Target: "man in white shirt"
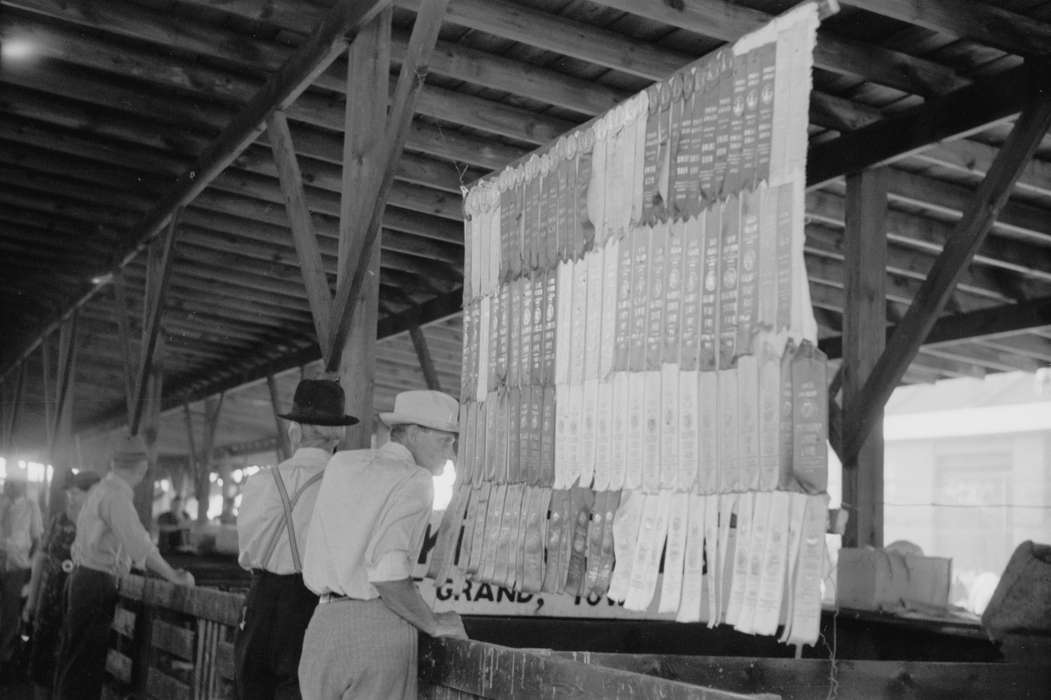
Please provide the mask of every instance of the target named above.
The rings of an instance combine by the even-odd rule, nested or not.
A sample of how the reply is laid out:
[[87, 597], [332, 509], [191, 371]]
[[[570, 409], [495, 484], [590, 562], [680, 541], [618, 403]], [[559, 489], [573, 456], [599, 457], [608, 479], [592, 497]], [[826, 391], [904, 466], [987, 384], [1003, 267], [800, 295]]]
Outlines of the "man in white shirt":
[[321, 599], [306, 632], [299, 670], [300, 684], [305, 700], [365, 698], [417, 698], [417, 629], [431, 636], [466, 637], [461, 620], [455, 613], [434, 614], [422, 599], [412, 578], [433, 504], [433, 478], [454, 455], [458, 429], [458, 402], [452, 397], [437, 391], [409, 391], [397, 395], [393, 412], [380, 414], [383, 422], [391, 428], [390, 441], [378, 449], [338, 452], [326, 468], [307, 539], [303, 581]]
[[252, 583], [246, 599], [242, 623], [235, 644], [235, 686], [239, 699], [300, 698], [297, 672], [304, 633], [318, 599], [304, 586], [301, 571], [307, 532], [324, 469], [347, 427], [359, 421], [344, 413], [345, 395], [337, 380], [302, 380], [297, 387], [291, 412], [280, 416], [291, 421], [287, 431], [295, 453], [289, 460], [253, 476], [244, 486], [237, 522], [240, 566], [252, 572]]
[[81, 700], [99, 697], [104, 677], [109, 635], [118, 596], [117, 589], [119, 578], [129, 573], [132, 565], [148, 568], [173, 584], [194, 586], [194, 577], [187, 571], [174, 569], [164, 560], [138, 516], [133, 501], [133, 488], [145, 478], [148, 470], [148, 454], [140, 438], [131, 436], [124, 438], [112, 457], [110, 472], [88, 493], [77, 519], [76, 536], [71, 549], [74, 568], [66, 587], [68, 599], [56, 672], [56, 698]]
[[11, 468], [3, 487], [3, 493], [0, 497], [0, 667], [7, 667], [15, 650], [14, 643], [18, 635], [21, 612], [21, 591], [29, 579], [31, 568], [30, 552], [39, 540], [43, 530], [41, 513], [35, 500], [26, 496], [26, 483], [24, 473]]

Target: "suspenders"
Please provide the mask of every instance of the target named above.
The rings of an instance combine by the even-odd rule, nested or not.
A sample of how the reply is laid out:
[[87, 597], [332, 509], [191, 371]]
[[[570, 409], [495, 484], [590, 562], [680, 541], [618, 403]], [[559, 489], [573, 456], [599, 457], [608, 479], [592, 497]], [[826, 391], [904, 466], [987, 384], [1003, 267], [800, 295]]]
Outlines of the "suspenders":
[[323, 471], [313, 476], [302, 484], [292, 497], [290, 497], [283, 479], [280, 474], [279, 468], [275, 466], [270, 472], [273, 478], [282, 502], [284, 512], [282, 523], [274, 533], [267, 547], [262, 563], [262, 569], [267, 567], [282, 534], [287, 530], [293, 563], [296, 573], [302, 572], [302, 563], [292, 517], [293, 511], [299, 499], [305, 491], [323, 477]]

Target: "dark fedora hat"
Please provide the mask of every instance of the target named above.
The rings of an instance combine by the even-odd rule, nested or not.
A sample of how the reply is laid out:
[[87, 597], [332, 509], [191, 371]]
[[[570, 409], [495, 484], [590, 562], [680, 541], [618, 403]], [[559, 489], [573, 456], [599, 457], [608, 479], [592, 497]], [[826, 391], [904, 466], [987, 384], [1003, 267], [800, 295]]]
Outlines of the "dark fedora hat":
[[292, 410], [285, 414], [280, 414], [281, 418], [304, 424], [335, 426], [348, 426], [357, 424], [359, 420], [355, 417], [344, 414], [345, 397], [344, 392], [337, 380], [301, 380], [294, 394]]

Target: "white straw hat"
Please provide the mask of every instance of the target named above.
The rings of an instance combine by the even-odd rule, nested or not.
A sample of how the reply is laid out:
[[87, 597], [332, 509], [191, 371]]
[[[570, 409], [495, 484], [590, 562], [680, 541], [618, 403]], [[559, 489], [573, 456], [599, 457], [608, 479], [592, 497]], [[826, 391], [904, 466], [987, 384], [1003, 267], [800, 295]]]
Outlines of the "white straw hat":
[[389, 427], [401, 424], [414, 424], [437, 430], [458, 433], [459, 427], [459, 404], [455, 398], [442, 392], [429, 390], [402, 391], [395, 398], [394, 411], [380, 413], [381, 420]]

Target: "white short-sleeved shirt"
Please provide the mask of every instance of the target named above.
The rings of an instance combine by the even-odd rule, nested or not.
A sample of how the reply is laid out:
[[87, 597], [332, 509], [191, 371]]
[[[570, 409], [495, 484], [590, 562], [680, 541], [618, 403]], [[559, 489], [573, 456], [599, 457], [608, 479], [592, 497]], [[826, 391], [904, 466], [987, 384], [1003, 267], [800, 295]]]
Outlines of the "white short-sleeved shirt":
[[[283, 503], [272, 474], [267, 469], [254, 475], [246, 481], [242, 491], [242, 500], [237, 518], [239, 550], [239, 564], [246, 569], [264, 569], [276, 574], [289, 574], [297, 572], [292, 555], [287, 530], [284, 526], [285, 513]], [[320, 479], [307, 485], [314, 477], [321, 474], [331, 456], [330, 452], [319, 448], [306, 447], [297, 449], [293, 456], [276, 467], [283, 480], [290, 499], [295, 501], [292, 516], [298, 548], [301, 558], [305, 550], [307, 532], [315, 502], [320, 486]], [[267, 553], [275, 536], [277, 540], [268, 559]]]
[[76, 537], [71, 549], [74, 563], [118, 576], [126, 575], [133, 565], [142, 567], [150, 553], [156, 550], [149, 533], [140, 521], [133, 502], [133, 489], [129, 483], [111, 472], [89, 491], [78, 517]]
[[378, 449], [340, 452], [333, 456], [326, 467], [308, 533], [303, 575], [305, 584], [316, 594], [334, 593], [361, 599], [372, 599], [380, 596], [372, 583], [410, 578], [419, 553], [433, 504], [433, 479], [430, 472], [416, 464], [409, 450], [399, 443], [389, 442]]
[[0, 546], [6, 558], [6, 566], [8, 570], [27, 569], [31, 567], [30, 552], [34, 543], [42, 536], [43, 529], [42, 518], [37, 502], [24, 495], [16, 499], [10, 499], [6, 496], [0, 496]]

